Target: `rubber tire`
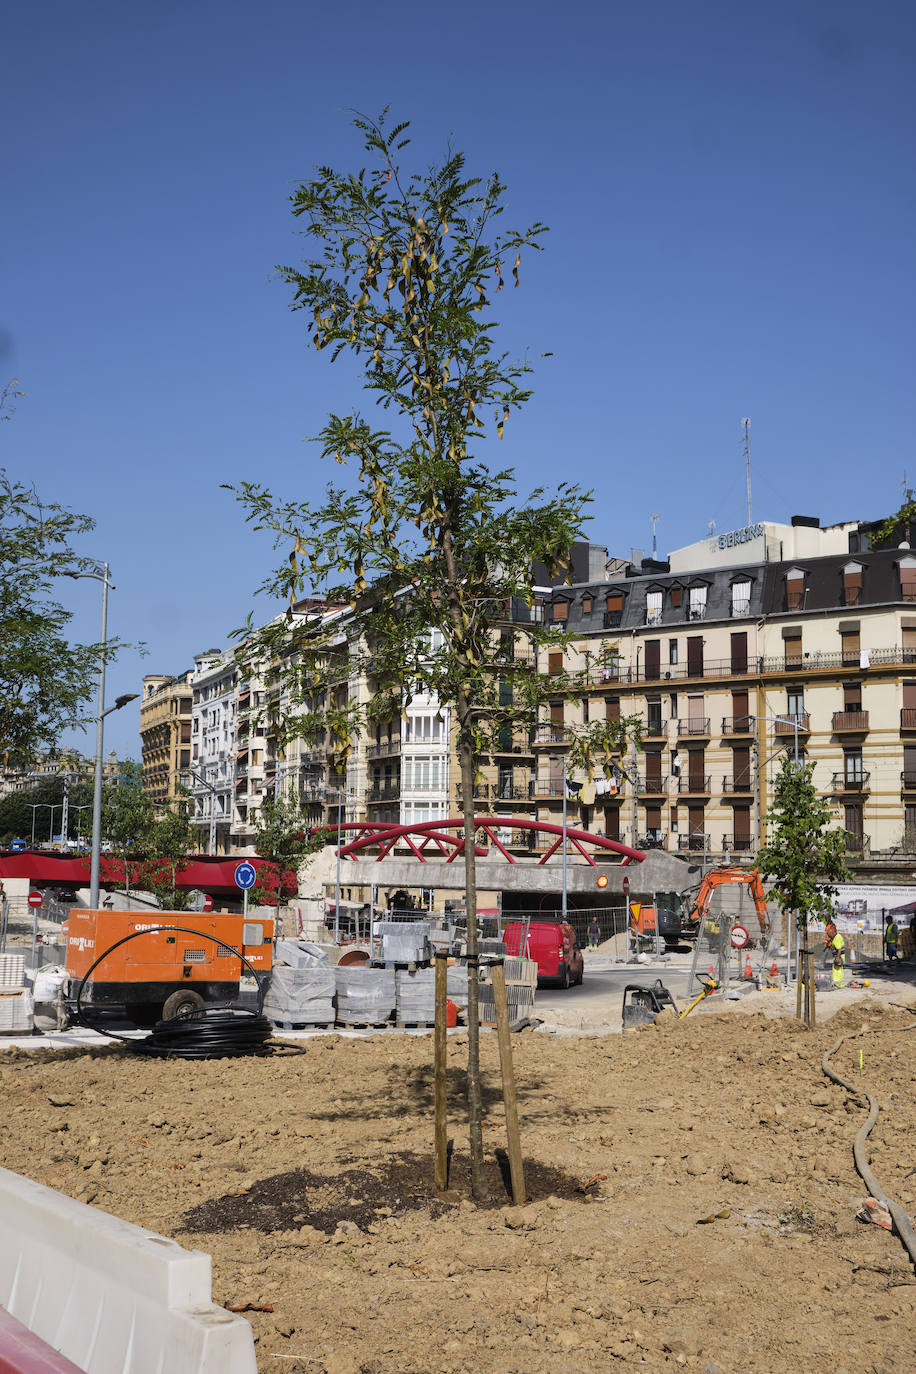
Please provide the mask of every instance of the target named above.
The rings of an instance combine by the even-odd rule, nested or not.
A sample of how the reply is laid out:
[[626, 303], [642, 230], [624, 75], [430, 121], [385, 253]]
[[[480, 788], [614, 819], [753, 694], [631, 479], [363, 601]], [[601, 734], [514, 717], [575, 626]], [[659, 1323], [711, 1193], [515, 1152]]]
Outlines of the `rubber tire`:
[[204, 999], [192, 989], [182, 989], [171, 994], [166, 1000], [162, 1008], [162, 1020], [169, 1020], [183, 1013], [194, 1013], [203, 1011], [205, 1007]]
[[560, 985], [563, 990], [567, 990], [571, 987], [570, 975], [568, 966], [565, 966], [564, 972], [560, 981]]

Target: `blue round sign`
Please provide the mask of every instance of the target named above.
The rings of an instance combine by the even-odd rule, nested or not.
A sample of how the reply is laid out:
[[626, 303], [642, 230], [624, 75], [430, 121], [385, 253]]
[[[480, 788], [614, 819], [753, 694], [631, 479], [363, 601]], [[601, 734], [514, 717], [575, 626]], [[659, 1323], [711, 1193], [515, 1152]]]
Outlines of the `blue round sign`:
[[247, 890], [253, 887], [257, 879], [257, 871], [251, 863], [247, 862], [243, 862], [238, 865], [235, 870], [235, 880], [236, 886], [243, 890]]

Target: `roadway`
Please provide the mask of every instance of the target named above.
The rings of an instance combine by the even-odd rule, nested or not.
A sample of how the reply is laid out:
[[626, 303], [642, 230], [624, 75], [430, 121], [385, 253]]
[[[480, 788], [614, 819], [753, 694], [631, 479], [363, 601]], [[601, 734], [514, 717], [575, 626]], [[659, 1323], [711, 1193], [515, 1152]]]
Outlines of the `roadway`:
[[586, 954], [583, 983], [565, 990], [559, 988], [539, 987], [536, 994], [535, 1015], [548, 1011], [578, 1013], [590, 1020], [612, 1022], [620, 1018], [625, 986], [632, 984], [651, 987], [659, 978], [681, 1008], [700, 991], [700, 985], [695, 980], [693, 990], [689, 988], [692, 953], [678, 953], [644, 964], [632, 962], [628, 964], [616, 962], [606, 956]]

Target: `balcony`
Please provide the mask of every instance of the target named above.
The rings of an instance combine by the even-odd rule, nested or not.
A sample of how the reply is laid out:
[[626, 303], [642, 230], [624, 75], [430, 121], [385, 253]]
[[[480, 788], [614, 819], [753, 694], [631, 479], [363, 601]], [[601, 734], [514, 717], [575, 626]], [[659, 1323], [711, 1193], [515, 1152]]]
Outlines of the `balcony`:
[[367, 800], [370, 804], [400, 799], [400, 783], [394, 781], [381, 784], [372, 784], [367, 793]]
[[497, 784], [492, 790], [492, 799], [498, 803], [514, 802], [531, 800], [533, 783], [523, 784], [514, 783], [510, 784]]
[[695, 736], [710, 736], [710, 718], [678, 718], [677, 727], [679, 737]]
[[563, 782], [561, 777], [557, 779], [537, 779], [532, 784], [532, 796], [536, 798], [563, 799]]
[[401, 753], [402, 747], [400, 737], [392, 739], [373, 743], [367, 746], [367, 758], [375, 758], [390, 757]]
[[659, 828], [652, 828], [644, 835], [638, 838], [635, 847], [641, 851], [660, 850], [666, 850], [668, 846], [668, 837], [667, 832]]
[[869, 730], [869, 712], [860, 710], [846, 710], [833, 713], [832, 722], [832, 733], [863, 733]]
[[900, 773], [901, 785], [901, 790], [906, 791], [916, 791], [916, 772], [904, 771]]
[[607, 629], [620, 627], [622, 622], [622, 611], [605, 611], [603, 615], [603, 628]]
[[727, 795], [754, 793], [754, 782], [750, 773], [740, 773], [735, 776], [727, 776], [722, 779], [722, 794]]
[[731, 618], [746, 618], [750, 613], [750, 599], [737, 599], [732, 601], [731, 608]]
[[797, 723], [798, 734], [805, 734], [810, 733], [810, 722], [809, 713], [803, 711], [793, 714], [789, 714], [785, 717], [774, 721], [774, 732], [777, 737], [793, 737], [795, 733], [795, 726], [793, 722]]
[[639, 781], [639, 791], [642, 795], [657, 796], [666, 796], [668, 788], [668, 775], [649, 775]]
[[708, 795], [711, 791], [711, 775], [704, 776], [678, 777], [678, 793], [683, 794]]
[[659, 718], [654, 718], [645, 722], [642, 732], [643, 739], [667, 738], [668, 728], [667, 730], [668, 722]]
[[724, 834], [722, 837], [722, 848], [723, 852], [737, 853], [745, 853], [754, 850], [754, 841], [748, 836], [740, 837]]
[[870, 838], [867, 834], [862, 834], [847, 830], [845, 832], [845, 845], [847, 853], [853, 854], [864, 855], [870, 851]]
[[[487, 783], [475, 783], [472, 790], [473, 800], [488, 800], [495, 795], [495, 786]], [[462, 788], [460, 782], [456, 786], [456, 793], [459, 804], [462, 799]]]
[[538, 727], [535, 739], [537, 745], [546, 745], [569, 744], [565, 729], [562, 725], [547, 725]]
[[909, 708], [905, 707], [901, 709], [900, 718], [900, 726], [901, 730], [912, 730], [916, 729], [916, 708]]
[[722, 719], [722, 734], [727, 736], [753, 734], [754, 716], [747, 715], [731, 718], [727, 717]]
[[859, 770], [844, 772], [837, 772], [832, 775], [831, 792], [836, 793], [861, 793], [869, 790], [870, 772]]
[[692, 833], [687, 838], [683, 847], [690, 851], [699, 852], [705, 852], [709, 850], [711, 846], [711, 837], [703, 833]]

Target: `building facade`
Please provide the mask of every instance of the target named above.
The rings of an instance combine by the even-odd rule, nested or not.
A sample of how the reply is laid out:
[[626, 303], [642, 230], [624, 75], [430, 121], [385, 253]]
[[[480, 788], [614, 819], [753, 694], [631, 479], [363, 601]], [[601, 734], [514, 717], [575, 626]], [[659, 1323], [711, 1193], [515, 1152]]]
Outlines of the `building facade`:
[[189, 790], [192, 743], [192, 702], [191, 669], [177, 676], [150, 674], [144, 676], [140, 712], [140, 728], [143, 789], [152, 796], [157, 806], [164, 806]]

